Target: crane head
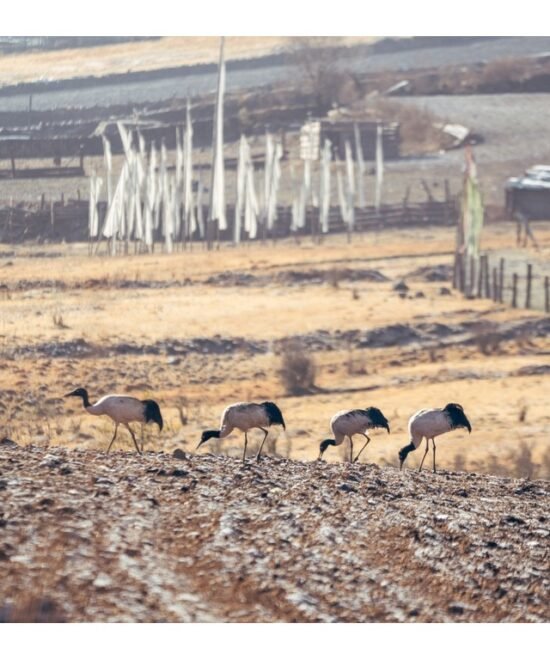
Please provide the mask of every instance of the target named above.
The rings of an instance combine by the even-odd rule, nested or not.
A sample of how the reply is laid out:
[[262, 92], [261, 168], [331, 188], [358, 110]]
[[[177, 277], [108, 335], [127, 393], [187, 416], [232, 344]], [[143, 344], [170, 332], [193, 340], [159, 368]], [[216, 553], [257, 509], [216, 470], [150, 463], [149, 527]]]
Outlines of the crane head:
[[220, 436], [220, 431], [218, 430], [205, 430], [201, 435], [201, 439], [199, 443], [196, 448], [197, 449], [204, 443], [211, 439], [212, 438], [219, 438]]
[[318, 459], [319, 461], [328, 447], [329, 446], [336, 446], [336, 443], [334, 439], [326, 439], [321, 442], [319, 447], [320, 451]]
[[64, 395], [64, 397], [74, 396], [84, 398], [82, 399], [87, 398], [88, 394], [86, 389], [80, 387]]
[[401, 449], [398, 454], [399, 459], [400, 463], [400, 470], [401, 470], [408, 454], [412, 451], [415, 451], [416, 448], [413, 442], [410, 442], [410, 444], [403, 447]]

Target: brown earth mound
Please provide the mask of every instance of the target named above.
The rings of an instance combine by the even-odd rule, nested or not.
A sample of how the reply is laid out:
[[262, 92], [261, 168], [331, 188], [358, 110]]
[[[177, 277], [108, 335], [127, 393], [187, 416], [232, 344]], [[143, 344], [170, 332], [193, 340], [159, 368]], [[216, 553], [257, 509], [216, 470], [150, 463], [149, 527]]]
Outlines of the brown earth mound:
[[210, 621], [547, 621], [550, 615], [548, 563], [549, 483], [449, 472], [437, 474], [359, 464], [331, 464], [266, 457], [259, 463], [222, 456], [118, 453], [108, 454], [80, 450], [21, 448], [5, 443], [0, 446], [0, 619], [4, 621]]

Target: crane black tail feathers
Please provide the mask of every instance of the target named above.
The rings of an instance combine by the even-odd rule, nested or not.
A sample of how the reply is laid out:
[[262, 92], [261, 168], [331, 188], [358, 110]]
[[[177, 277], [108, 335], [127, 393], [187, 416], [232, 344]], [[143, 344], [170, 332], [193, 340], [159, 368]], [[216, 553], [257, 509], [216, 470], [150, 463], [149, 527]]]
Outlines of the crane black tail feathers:
[[448, 403], [444, 409], [448, 417], [450, 422], [451, 428], [458, 428], [463, 427], [467, 429], [470, 434], [471, 432], [471, 425], [469, 421], [464, 412], [463, 408], [460, 404], [452, 403]]
[[159, 426], [159, 430], [162, 431], [163, 427], [163, 420], [160, 409], [158, 403], [153, 400], [144, 400], [142, 403], [144, 404], [144, 408], [145, 422], [147, 423], [151, 421], [155, 423]]
[[390, 433], [389, 423], [380, 409], [374, 407], [370, 407], [365, 409], [375, 427], [384, 428]]
[[281, 425], [286, 432], [286, 426], [283, 418], [282, 413], [278, 406], [272, 402], [265, 402], [261, 404], [265, 410], [269, 421], [270, 425]]

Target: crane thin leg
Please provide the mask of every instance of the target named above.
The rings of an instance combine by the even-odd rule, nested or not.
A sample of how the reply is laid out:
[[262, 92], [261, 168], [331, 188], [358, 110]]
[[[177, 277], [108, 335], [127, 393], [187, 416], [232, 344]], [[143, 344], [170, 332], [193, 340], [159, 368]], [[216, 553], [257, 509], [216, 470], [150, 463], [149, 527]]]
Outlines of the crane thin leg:
[[426, 438], [426, 448], [425, 453], [423, 457], [420, 465], [418, 470], [419, 472], [422, 470], [422, 466], [427, 453], [428, 453], [429, 447], [429, 438]]
[[126, 427], [130, 433], [134, 443], [136, 449], [139, 454], [141, 454], [141, 452], [139, 446], [138, 446], [136, 438], [132, 430], [129, 425], [130, 424], [125, 424]]
[[353, 443], [352, 436], [349, 436], [350, 444], [350, 462], [353, 463]]
[[433, 448], [433, 471], [435, 474], [436, 470], [436, 449], [435, 440], [436, 439], [432, 438]]
[[256, 461], [258, 461], [260, 460], [260, 456], [263, 446], [268, 435], [268, 430], [265, 429], [261, 427], [259, 427], [263, 432], [264, 430], [264, 437], [261, 444], [258, 452], [256, 457]]
[[111, 441], [109, 445], [106, 453], [109, 453], [112, 446], [112, 444], [113, 444], [117, 434], [118, 424], [117, 422], [115, 425], [115, 429], [114, 434]]
[[353, 462], [357, 462], [361, 453], [366, 447], [369, 444], [370, 440], [369, 436], [365, 434], [361, 434], [364, 435], [367, 439], [367, 441], [361, 449], [353, 461]]
[[247, 445], [248, 440], [247, 439], [247, 434], [245, 431], [245, 441], [243, 454], [243, 458], [242, 459], [244, 465], [245, 461]]

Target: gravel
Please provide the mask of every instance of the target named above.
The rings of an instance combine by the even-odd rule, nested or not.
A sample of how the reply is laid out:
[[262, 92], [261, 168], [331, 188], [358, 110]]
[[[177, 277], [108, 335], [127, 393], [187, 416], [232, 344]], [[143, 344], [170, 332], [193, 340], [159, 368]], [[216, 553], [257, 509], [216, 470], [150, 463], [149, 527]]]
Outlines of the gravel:
[[163, 453], [105, 453], [79, 450], [0, 447], [0, 469], [5, 482], [0, 509], [0, 619], [7, 621], [166, 621], [463, 622], [545, 622], [550, 617], [548, 557], [550, 483], [454, 472], [430, 473], [372, 465], [293, 461], [267, 456], [259, 463], [212, 455], [192, 455], [180, 460]]

